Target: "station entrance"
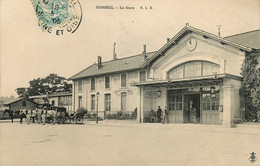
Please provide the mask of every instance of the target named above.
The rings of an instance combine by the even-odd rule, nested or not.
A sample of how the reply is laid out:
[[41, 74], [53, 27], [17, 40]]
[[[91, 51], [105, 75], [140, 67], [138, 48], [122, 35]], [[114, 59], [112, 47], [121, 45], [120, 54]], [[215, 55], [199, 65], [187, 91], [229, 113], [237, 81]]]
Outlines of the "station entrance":
[[184, 114], [183, 112], [184, 119], [184, 123], [200, 123], [200, 94], [185, 94], [184, 97]]
[[169, 122], [172, 123], [192, 123], [197, 124], [195, 123], [212, 124], [219, 124], [219, 99], [220, 101], [219, 93], [219, 89], [218, 85], [213, 87], [203, 87], [183, 89], [173, 90], [167, 90], [167, 104], [169, 112]]

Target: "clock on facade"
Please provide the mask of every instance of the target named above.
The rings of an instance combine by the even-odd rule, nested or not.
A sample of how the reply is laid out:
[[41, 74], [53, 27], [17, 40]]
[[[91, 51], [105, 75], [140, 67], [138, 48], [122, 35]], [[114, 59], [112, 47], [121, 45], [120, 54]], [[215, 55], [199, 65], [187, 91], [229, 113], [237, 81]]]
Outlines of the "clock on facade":
[[186, 46], [187, 50], [192, 51], [196, 48], [197, 43], [196, 39], [192, 38], [189, 38], [186, 43]]

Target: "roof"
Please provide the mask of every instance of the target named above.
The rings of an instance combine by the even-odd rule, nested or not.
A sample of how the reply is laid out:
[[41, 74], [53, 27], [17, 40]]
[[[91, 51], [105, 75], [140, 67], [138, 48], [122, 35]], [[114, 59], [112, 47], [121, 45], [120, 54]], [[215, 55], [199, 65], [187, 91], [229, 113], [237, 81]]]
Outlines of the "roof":
[[11, 99], [5, 102], [4, 101], [4, 105], [9, 105], [16, 102], [23, 100], [25, 100], [32, 103], [36, 104], [38, 104], [34, 102], [26, 99], [23, 97], [21, 98]]
[[47, 97], [52, 97], [67, 96], [72, 96], [72, 92], [70, 91], [66, 91], [68, 92], [58, 92], [51, 94], [45, 95], [41, 95], [31, 96], [28, 98], [33, 99]]
[[225, 37], [225, 39], [227, 39], [231, 41], [235, 42], [248, 47], [256, 49], [260, 49], [260, 29], [256, 30], [248, 32], [238, 34], [230, 36]]
[[48, 97], [52, 97], [63, 96], [68, 96], [72, 95], [72, 92], [70, 91], [66, 92], [58, 92], [51, 94], [48, 95]]
[[[107, 61], [102, 63], [102, 66], [99, 70], [97, 64], [94, 64], [85, 69], [80, 72], [69, 78], [69, 80], [73, 80], [81, 78], [89, 77], [93, 76], [109, 74], [121, 72], [126, 71], [131, 71], [135, 70], [142, 69], [142, 66], [145, 62], [144, 58], [144, 54], [140, 54], [138, 55], [132, 56], [115, 60]], [[149, 59], [153, 54], [154, 56], [155, 52], [148, 52], [150, 53], [146, 53], [147, 59]]]
[[11, 99], [4, 102], [4, 105], [9, 105], [13, 103], [17, 102], [24, 99], [25, 98], [14, 98], [16, 99]]
[[187, 23], [185, 27], [179, 32], [168, 42], [162, 47], [147, 61], [146, 62], [142, 67], [144, 67], [152, 62], [160, 56], [164, 54], [171, 46], [177, 44], [179, 39], [181, 38], [185, 35], [192, 32], [199, 34], [206, 38], [210, 38], [214, 40], [218, 41], [224, 44], [227, 44], [242, 50], [250, 52], [252, 51], [252, 48], [237, 43], [226, 39], [208, 32], [195, 28], [191, 26]]

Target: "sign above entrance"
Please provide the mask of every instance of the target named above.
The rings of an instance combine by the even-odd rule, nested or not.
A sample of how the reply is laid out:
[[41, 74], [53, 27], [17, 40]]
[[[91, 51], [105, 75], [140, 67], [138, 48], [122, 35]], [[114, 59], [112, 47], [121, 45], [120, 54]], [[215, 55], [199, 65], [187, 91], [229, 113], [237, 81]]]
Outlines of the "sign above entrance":
[[[198, 90], [201, 87], [207, 87], [216, 86], [216, 87], [218, 90], [217, 86], [222, 86], [223, 84], [223, 80], [221, 79], [217, 79], [219, 80], [212, 80], [194, 81], [186, 82], [172, 83], [161, 85], [163, 86], [167, 88], [167, 89], [171, 89], [186, 88], [193, 88], [194, 90]], [[196, 89], [197, 87], [198, 89]]]

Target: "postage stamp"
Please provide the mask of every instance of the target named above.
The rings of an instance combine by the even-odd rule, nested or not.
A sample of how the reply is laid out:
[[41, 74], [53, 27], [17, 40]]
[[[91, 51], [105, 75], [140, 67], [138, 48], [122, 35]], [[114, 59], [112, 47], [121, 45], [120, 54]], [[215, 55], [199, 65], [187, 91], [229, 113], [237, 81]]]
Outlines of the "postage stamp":
[[38, 24], [42, 30], [51, 34], [58, 35], [63, 35], [66, 33], [74, 33], [78, 28], [81, 22], [82, 18], [82, 9], [80, 4], [78, 0], [32, 0], [33, 5], [38, 19]]

